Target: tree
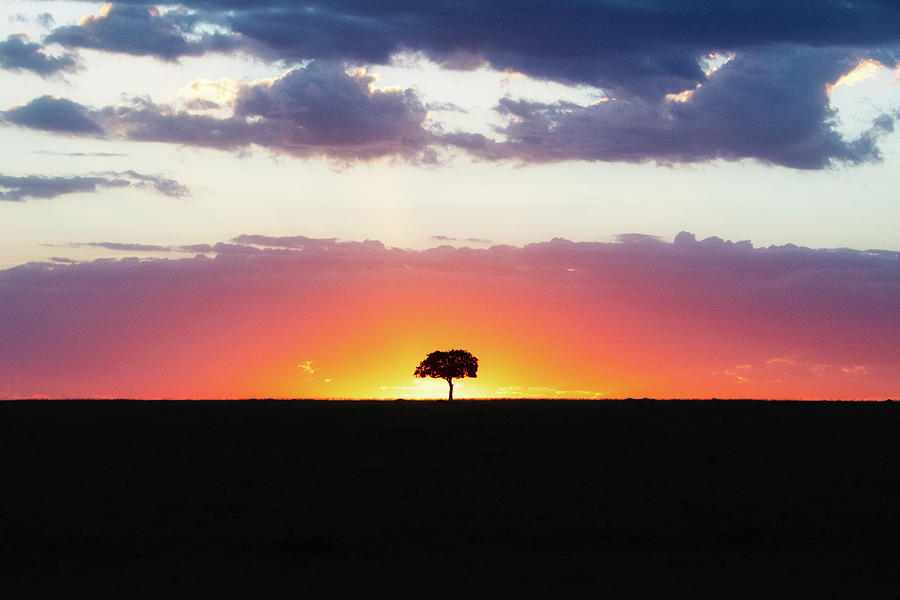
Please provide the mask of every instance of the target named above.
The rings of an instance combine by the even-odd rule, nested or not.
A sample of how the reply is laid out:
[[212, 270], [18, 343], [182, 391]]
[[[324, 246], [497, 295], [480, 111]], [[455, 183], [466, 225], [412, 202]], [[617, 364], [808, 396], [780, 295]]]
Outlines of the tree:
[[467, 351], [454, 349], [449, 351], [433, 351], [419, 364], [414, 373], [416, 377], [425, 378], [425, 377], [445, 379], [449, 385], [449, 393], [448, 402], [453, 400], [453, 378], [477, 377], [478, 359]]

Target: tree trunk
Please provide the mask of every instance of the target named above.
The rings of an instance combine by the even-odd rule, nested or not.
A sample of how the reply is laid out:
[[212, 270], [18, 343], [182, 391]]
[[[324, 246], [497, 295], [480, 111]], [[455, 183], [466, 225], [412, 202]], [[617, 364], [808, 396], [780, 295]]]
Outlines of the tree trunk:
[[453, 399], [453, 386], [452, 379], [447, 379], [449, 386], [449, 394], [448, 401], [452, 401]]

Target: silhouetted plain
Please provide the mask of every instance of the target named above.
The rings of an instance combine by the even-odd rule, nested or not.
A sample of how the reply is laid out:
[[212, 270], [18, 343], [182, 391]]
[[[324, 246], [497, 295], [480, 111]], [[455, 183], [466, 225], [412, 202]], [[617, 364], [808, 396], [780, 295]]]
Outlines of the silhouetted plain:
[[515, 401], [434, 403], [404, 402], [0, 402], [0, 451], [3, 479], [0, 497], [0, 558], [4, 597], [161, 598], [394, 598], [402, 594], [424, 598], [581, 597], [797, 598], [818, 592], [821, 597], [894, 597], [900, 542], [900, 405], [895, 403], [634, 402]]

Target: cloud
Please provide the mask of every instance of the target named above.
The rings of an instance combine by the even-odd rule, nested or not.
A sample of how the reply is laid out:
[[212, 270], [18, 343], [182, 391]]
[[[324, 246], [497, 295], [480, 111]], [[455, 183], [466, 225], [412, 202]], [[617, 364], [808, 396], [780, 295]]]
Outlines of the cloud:
[[171, 247], [147, 244], [129, 243], [99, 242], [82, 243], [70, 244], [71, 247], [95, 247], [118, 251], [133, 252], [166, 252], [171, 251]]
[[749, 49], [774, 44], [796, 44], [808, 46], [880, 47], [896, 43], [900, 35], [900, 10], [895, 3], [872, 0], [850, 3], [804, 1], [796, 2], [721, 3], [713, 0], [667, 3], [603, 1], [586, 3], [575, 0], [554, 1], [552, 9], [540, 3], [527, 5], [512, 0], [480, 3], [424, 3], [407, 0], [385, 3], [268, 0], [247, 4], [224, 1], [188, 0], [181, 5], [214, 12], [216, 22], [254, 42], [274, 57], [289, 60], [318, 59], [347, 59], [366, 64], [387, 64], [399, 51], [419, 52], [450, 68], [474, 68], [486, 62], [498, 70], [510, 69], [534, 77], [599, 86], [616, 95], [659, 96], [688, 89], [705, 79], [699, 58], [717, 50]]
[[574, 398], [585, 399], [601, 399], [606, 395], [602, 392], [598, 392], [589, 390], [571, 390], [540, 386], [505, 386], [497, 389], [496, 395], [500, 398], [535, 398], [539, 399], [554, 398], [561, 398], [570, 399]]
[[128, 170], [118, 172], [114, 171], [108, 172], [105, 174], [130, 178], [132, 186], [150, 189], [169, 197], [180, 197], [187, 196], [190, 192], [188, 187], [171, 178], [166, 178], [159, 175], [154, 175], [142, 174], [132, 170]]
[[313, 63], [303, 68], [293, 70], [272, 82], [242, 87], [237, 98], [234, 116], [246, 118], [262, 118], [265, 122], [289, 124], [290, 129], [281, 141], [286, 147], [352, 146], [360, 149], [371, 145], [376, 155], [391, 151], [404, 152], [405, 147], [420, 148], [427, 137], [422, 125], [427, 113], [413, 90], [374, 88], [375, 78], [363, 70], [348, 72], [341, 65]]
[[[231, 28], [289, 58], [327, 57], [384, 64], [402, 50], [416, 51], [448, 67], [461, 66], [454, 58], [462, 54], [480, 56], [495, 69], [516, 71], [540, 79], [587, 85], [602, 89], [612, 101], [591, 106], [504, 99], [497, 109], [511, 119], [494, 140], [466, 132], [452, 133], [441, 140], [488, 160], [551, 162], [574, 160], [677, 163], [748, 158], [792, 168], [819, 169], [841, 163], [856, 164], [879, 161], [878, 138], [887, 132], [880, 121], [856, 139], [843, 139], [834, 129], [835, 116], [824, 90], [863, 59], [880, 58], [888, 66], [896, 65], [900, 36], [900, 8], [888, 2], [832, 3], [730, 3], [710, 2], [640, 3], [556, 2], [552, 8], [500, 2], [439, 6], [402, 2], [375, 7], [349, 2], [308, 2], [301, 6], [269, 1], [232, 14]], [[733, 53], [737, 58], [717, 71], [710, 55]], [[677, 103], [665, 97], [689, 92], [689, 102]]]
[[0, 200], [18, 202], [30, 199], [50, 199], [63, 195], [75, 193], [96, 192], [100, 188], [118, 188], [130, 186], [130, 182], [126, 180], [92, 176], [54, 177], [35, 176], [33, 175], [21, 177], [0, 175]]
[[275, 79], [235, 85], [236, 94], [232, 102], [233, 115], [222, 118], [180, 110], [137, 97], [131, 103], [94, 110], [71, 101], [45, 96], [2, 113], [8, 123], [54, 132], [109, 136], [128, 140], [164, 142], [229, 150], [241, 149], [254, 145], [298, 156], [325, 156], [339, 160], [370, 159], [394, 155], [412, 159], [423, 156], [433, 135], [424, 128], [427, 112], [412, 89], [376, 88], [374, 77], [362, 70], [347, 72], [343, 65], [313, 63], [294, 69]]
[[872, 369], [864, 365], [854, 364], [836, 364], [820, 363], [788, 356], [779, 356], [752, 363], [741, 364], [723, 370], [714, 374], [733, 380], [738, 385], [757, 384], [763, 384], [776, 386], [814, 379], [823, 381], [844, 380], [851, 378], [857, 378], [868, 377], [872, 375]]
[[470, 238], [460, 238], [450, 237], [443, 235], [434, 235], [430, 238], [435, 241], [448, 242], [463, 242], [477, 244], [489, 244], [492, 242], [490, 240], [482, 238], [468, 237]]
[[46, 12], [38, 14], [35, 20], [42, 28], [49, 29], [55, 24], [55, 20], [51, 13]]
[[180, 251], [198, 253], [209, 253], [213, 251], [212, 245], [204, 244], [192, 244], [188, 245], [184, 245], [176, 247]]
[[50, 199], [73, 193], [93, 193], [105, 188], [141, 187], [151, 189], [166, 196], [179, 197], [189, 194], [188, 188], [174, 180], [156, 175], [148, 175], [131, 171], [113, 171], [87, 176], [57, 176], [53, 177], [36, 175], [20, 176], [0, 175], [0, 200], [5, 201], [19, 202], [31, 199]]
[[368, 265], [374, 267], [380, 264], [380, 259], [398, 254], [400, 250], [389, 250], [380, 241], [366, 240], [361, 242], [349, 241], [339, 241], [335, 238], [311, 238], [304, 236], [268, 236], [256, 234], [243, 234], [231, 240], [232, 244], [217, 244], [212, 248], [215, 252], [231, 254], [253, 253], [258, 254], [281, 254], [285, 256], [296, 256], [299, 252], [308, 257], [317, 256], [341, 257], [359, 268]]
[[449, 112], [468, 113], [469, 111], [461, 106], [451, 102], [429, 102], [425, 107], [430, 111]]
[[296, 366], [302, 370], [306, 373], [310, 375], [315, 374], [316, 370], [313, 365], [314, 365], [316, 361], [310, 360], [306, 360], [301, 362]]
[[50, 29], [55, 23], [54, 17], [49, 12], [38, 13], [40, 14], [33, 18], [27, 15], [20, 13], [10, 16], [8, 19], [10, 23], [34, 23], [45, 29]]
[[662, 238], [658, 236], [638, 233], [623, 233], [616, 236], [616, 241], [620, 243], [663, 243]]
[[304, 236], [268, 236], [256, 234], [243, 234], [232, 239], [231, 241], [239, 245], [248, 245], [261, 246], [273, 248], [302, 249], [309, 250], [322, 247], [331, 248], [336, 245], [336, 238], [311, 238]]
[[54, 29], [45, 39], [45, 43], [57, 43], [67, 47], [92, 49], [143, 56], [149, 55], [164, 60], [172, 61], [184, 56], [196, 56], [211, 52], [229, 52], [239, 47], [240, 43], [236, 36], [220, 33], [196, 33], [192, 28], [198, 21], [182, 11], [161, 12], [158, 8], [150, 6], [132, 6], [124, 4], [106, 4], [98, 15], [87, 15], [76, 25], [65, 26]]
[[84, 135], [98, 137], [104, 135], [104, 131], [89, 115], [89, 111], [86, 107], [67, 99], [46, 95], [35, 99], [23, 105], [9, 109], [0, 113], [4, 121], [16, 125], [49, 132], [73, 135]]
[[[803, 1], [786, 3], [559, 1], [553, 7], [507, 2], [435, 4], [406, 2], [377, 3], [263, 0], [252, 4], [210, 0], [189, 0], [165, 12], [132, 1], [113, 5], [75, 25], [58, 28], [44, 41], [175, 59], [181, 56], [240, 49], [272, 60], [305, 65], [271, 81], [235, 84], [236, 96], [229, 102], [197, 96], [173, 107], [142, 99], [93, 111], [73, 103], [66, 108], [72, 116], [66, 129], [43, 113], [29, 120], [7, 110], [6, 121], [57, 132], [101, 134], [100, 125], [118, 137], [236, 150], [257, 146], [299, 156], [324, 156], [347, 161], [392, 156], [433, 164], [447, 147], [482, 159], [534, 163], [569, 161], [654, 162], [668, 164], [747, 159], [797, 169], [816, 169], [881, 161], [880, 139], [892, 132], [894, 115], [887, 109], [862, 134], [850, 139], [837, 132], [838, 115], [831, 105], [828, 90], [860, 64], [897, 66], [900, 46], [900, 6], [873, 0], [852, 3]], [[427, 107], [440, 112], [458, 108], [437, 98], [423, 102], [413, 90], [378, 89], [368, 72], [345, 72], [345, 64], [386, 64], [411, 56], [423, 56], [447, 68], [474, 68], [483, 65], [536, 78], [590, 87], [604, 101], [589, 105], [508, 97], [498, 101], [497, 114], [504, 122], [490, 136], [464, 131], [443, 132], [439, 123], [428, 123]]]
[[876, 118], [870, 129], [854, 139], [845, 139], [835, 130], [835, 114], [829, 103], [825, 84], [852, 69], [859, 59], [853, 52], [810, 50], [799, 47], [785, 47], [733, 57], [682, 100], [614, 99], [585, 106], [569, 102], [543, 103], [503, 98], [496, 109], [509, 120], [498, 132], [506, 139], [498, 142], [481, 136], [450, 134], [444, 141], [490, 160], [511, 159], [537, 163], [569, 160], [677, 163], [751, 158], [761, 162], [799, 169], [821, 169], [841, 163], [857, 164], [880, 161], [879, 138], [893, 131], [893, 117], [885, 113]]
[[54, 56], [48, 55], [40, 44], [29, 42], [24, 35], [9, 35], [5, 41], [0, 41], [0, 68], [10, 70], [21, 70], [28, 71], [44, 77], [67, 71], [75, 71], [77, 67], [77, 61], [73, 55], [67, 54], [60, 56]]
[[[174, 246], [136, 243], [108, 242], [78, 242], [63, 245], [64, 247], [75, 248], [81, 248], [85, 247], [94, 248], [100, 248], [119, 252], [156, 253], [161, 253], [178, 252], [185, 253], [204, 254], [214, 252], [214, 247], [208, 244], [200, 244], [178, 245]], [[55, 262], [78, 262], [73, 260], [53, 258]], [[45, 244], [51, 246], [56, 246], [53, 244]]]
[[457, 148], [483, 160], [540, 163], [571, 161], [655, 162], [666, 164], [749, 159], [796, 169], [821, 169], [843, 164], [860, 164], [881, 161], [879, 139], [894, 132], [894, 115], [883, 113], [874, 119], [870, 128], [851, 140], [836, 131], [836, 115], [830, 104], [825, 82], [837, 80], [856, 65], [860, 56], [840, 50], [810, 50], [798, 47], [734, 56], [681, 99], [609, 99], [586, 106], [568, 102], [545, 103], [502, 98], [496, 111], [507, 123], [496, 129], [497, 139], [465, 132], [444, 133], [426, 127], [427, 112], [414, 90], [377, 88], [373, 75], [331, 63], [311, 63], [274, 79], [233, 85], [230, 115], [221, 117], [154, 103], [139, 97], [128, 103], [94, 110], [68, 100], [44, 96], [2, 114], [12, 124], [61, 133], [109, 136], [122, 139], [175, 143], [232, 151], [257, 146], [301, 157], [323, 156], [346, 161], [398, 156], [411, 160], [434, 162], [437, 148]]
[[[376, 241], [350, 242], [294, 236], [278, 238], [248, 235], [213, 246], [209, 257], [31, 263], [0, 271], [0, 337], [21, 341], [0, 347], [0, 381], [14, 389], [47, 395], [88, 394], [99, 389], [126, 396], [210, 397], [260, 394], [282, 396], [296, 393], [275, 383], [296, 380], [297, 356], [314, 356], [328, 367], [333, 387], [359, 380], [359, 355], [371, 356], [374, 349], [393, 349], [459, 343], [476, 349], [489, 378], [504, 370], [515, 375], [496, 386], [551, 387], [561, 390], [593, 390], [606, 396], [890, 397], [900, 389], [900, 361], [894, 333], [900, 326], [900, 252], [808, 249], [790, 245], [761, 248], [711, 237], [700, 241], [685, 232], [672, 244], [647, 237], [613, 243], [575, 243], [561, 239], [518, 247], [496, 246], [486, 249], [441, 247], [423, 251], [388, 248]], [[134, 252], [151, 252], [184, 247], [98, 242], [97, 247]], [[359, 388], [336, 388], [327, 395], [360, 393]], [[365, 372], [374, 387], [383, 384], [373, 372]]]
[[63, 152], [44, 150], [39, 150], [37, 151], [33, 151], [34, 154], [40, 154], [58, 156], [83, 157], [120, 157], [127, 156], [127, 154], [123, 153], [93, 152]]
[[48, 12], [43, 12], [32, 18], [33, 17], [20, 13], [9, 17], [9, 23], [34, 23], [45, 29], [50, 29], [55, 24], [55, 20], [52, 14]]

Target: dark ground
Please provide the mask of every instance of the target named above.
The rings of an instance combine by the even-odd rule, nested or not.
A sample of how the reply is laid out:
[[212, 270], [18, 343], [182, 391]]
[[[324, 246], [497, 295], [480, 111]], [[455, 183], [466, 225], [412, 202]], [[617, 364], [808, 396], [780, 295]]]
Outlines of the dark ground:
[[283, 401], [208, 402], [38, 401], [0, 403], [0, 568], [5, 598], [28, 597], [50, 590], [69, 597], [383, 598], [413, 594], [425, 598], [518, 597], [656, 597], [770, 598], [816, 593], [821, 597], [896, 597], [900, 578], [900, 403], [651, 402], [517, 401], [436, 403], [390, 403]]

